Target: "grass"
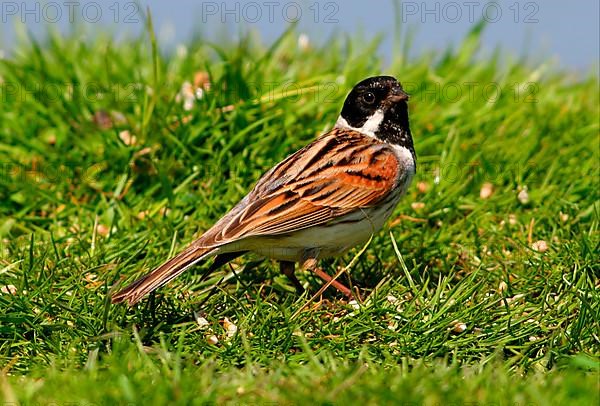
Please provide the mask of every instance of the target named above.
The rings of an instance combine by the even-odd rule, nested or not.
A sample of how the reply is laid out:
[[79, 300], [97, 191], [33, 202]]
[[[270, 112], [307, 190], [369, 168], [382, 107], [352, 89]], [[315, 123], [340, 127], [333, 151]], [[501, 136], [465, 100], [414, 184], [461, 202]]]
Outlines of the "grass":
[[[22, 41], [12, 56], [0, 62], [0, 160], [2, 164], [0, 180], [0, 386], [5, 402], [110, 404], [117, 402], [246, 403], [398, 403], [595, 404], [598, 399], [600, 294], [599, 237], [599, 86], [597, 74], [575, 75], [542, 63], [533, 66], [498, 52], [487, 59], [477, 57], [482, 26], [477, 26], [457, 49], [409, 60], [400, 52], [387, 65], [374, 56], [377, 44], [335, 36], [326, 47], [299, 48], [293, 28], [268, 48], [250, 34], [236, 44], [211, 45], [199, 38], [174, 54], [164, 54], [152, 36], [117, 43], [105, 36], [83, 42], [76, 37], [51, 36], [47, 42]], [[274, 264], [251, 255], [215, 273], [211, 281], [197, 282], [206, 265], [179, 278], [133, 309], [110, 305], [107, 293], [151, 269], [209, 227], [246, 193], [262, 172], [333, 125], [347, 91], [363, 77], [385, 73], [397, 76], [411, 94], [411, 120], [419, 163], [417, 179], [391, 220], [360, 256], [361, 246], [339, 259], [323, 261], [324, 270], [331, 274], [356, 259], [349, 272], [365, 299], [356, 305], [329, 291], [317, 302], [296, 294]], [[179, 94], [185, 81], [199, 88], [211, 83], [188, 110]], [[310, 273], [299, 274], [312, 293], [321, 286]], [[224, 277], [218, 291], [201, 306], [209, 288]]]

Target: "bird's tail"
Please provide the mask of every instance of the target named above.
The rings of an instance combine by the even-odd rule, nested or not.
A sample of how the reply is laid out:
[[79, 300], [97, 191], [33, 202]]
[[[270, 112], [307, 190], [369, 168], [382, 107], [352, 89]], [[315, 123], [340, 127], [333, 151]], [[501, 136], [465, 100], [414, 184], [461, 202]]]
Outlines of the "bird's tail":
[[131, 306], [138, 302], [147, 294], [162, 286], [178, 276], [190, 267], [205, 258], [216, 253], [219, 247], [201, 247], [193, 243], [181, 252], [155, 269], [112, 296], [112, 303], [119, 303], [125, 301]]

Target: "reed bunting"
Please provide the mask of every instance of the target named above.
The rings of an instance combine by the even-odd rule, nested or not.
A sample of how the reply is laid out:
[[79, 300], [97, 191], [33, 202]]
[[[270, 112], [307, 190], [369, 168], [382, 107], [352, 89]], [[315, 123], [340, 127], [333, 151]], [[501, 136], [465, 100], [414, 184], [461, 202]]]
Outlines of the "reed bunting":
[[[140, 301], [142, 297], [170, 281], [195, 264], [216, 255], [212, 270], [249, 251], [278, 260], [282, 272], [288, 276], [299, 292], [303, 287], [294, 274], [296, 261], [316, 271], [318, 276], [326, 280], [332, 279], [320, 269], [314, 269], [318, 259], [340, 255], [351, 248], [366, 241], [381, 228], [409, 186], [416, 170], [416, 158], [409, 126], [407, 96], [398, 80], [389, 76], [379, 76], [366, 79], [357, 84], [348, 95], [334, 128], [303, 148], [289, 156], [266, 173], [249, 193], [211, 228], [181, 252], [112, 297], [113, 304], [125, 301], [132, 305]], [[335, 280], [333, 285], [346, 294], [350, 294], [350, 290]]]

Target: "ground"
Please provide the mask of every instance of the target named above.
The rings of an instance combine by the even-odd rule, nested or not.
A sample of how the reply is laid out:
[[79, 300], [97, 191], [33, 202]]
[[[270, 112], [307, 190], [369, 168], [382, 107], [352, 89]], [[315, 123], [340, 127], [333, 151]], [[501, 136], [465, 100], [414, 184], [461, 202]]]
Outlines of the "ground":
[[[167, 402], [224, 404], [397, 403], [597, 404], [599, 388], [600, 320], [599, 268], [599, 88], [597, 73], [561, 71], [547, 62], [512, 58], [500, 52], [484, 58], [478, 53], [481, 25], [456, 49], [409, 59], [401, 38], [396, 53], [381, 60], [374, 57], [377, 44], [339, 36], [324, 46], [299, 44], [293, 28], [269, 48], [251, 34], [238, 43], [210, 44], [200, 38], [169, 54], [149, 35], [118, 42], [105, 35], [84, 41], [77, 35], [38, 42], [29, 37], [16, 46], [15, 54], [0, 62], [0, 239], [0, 389], [5, 402], [97, 404]], [[195, 268], [133, 308], [110, 304], [109, 292], [153, 268], [207, 229], [248, 191], [261, 173], [332, 126], [347, 92], [359, 79], [378, 74], [394, 74], [411, 95], [410, 114], [418, 160], [418, 176], [386, 226], [366, 245], [320, 265], [330, 274], [346, 269], [339, 280], [359, 287], [362, 299], [351, 303], [332, 290], [313, 299], [321, 284], [311, 273], [298, 273], [308, 292], [300, 297], [272, 262], [251, 255], [235, 261], [204, 282], [198, 280], [210, 263]], [[206, 293], [224, 277], [215, 292]]]

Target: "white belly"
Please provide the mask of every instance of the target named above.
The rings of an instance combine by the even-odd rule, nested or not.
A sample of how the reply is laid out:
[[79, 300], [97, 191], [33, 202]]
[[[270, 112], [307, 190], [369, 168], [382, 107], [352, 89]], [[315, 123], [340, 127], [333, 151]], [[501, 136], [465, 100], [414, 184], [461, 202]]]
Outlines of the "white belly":
[[317, 259], [337, 256], [358, 245], [366, 243], [371, 236], [381, 228], [393, 210], [400, 196], [389, 202], [384, 207], [376, 209], [369, 209], [348, 215], [330, 224], [300, 230], [293, 233], [266, 237], [254, 237], [247, 240], [242, 244], [245, 249], [273, 259], [297, 262], [301, 262], [306, 259], [306, 251], [314, 251], [317, 255]]

